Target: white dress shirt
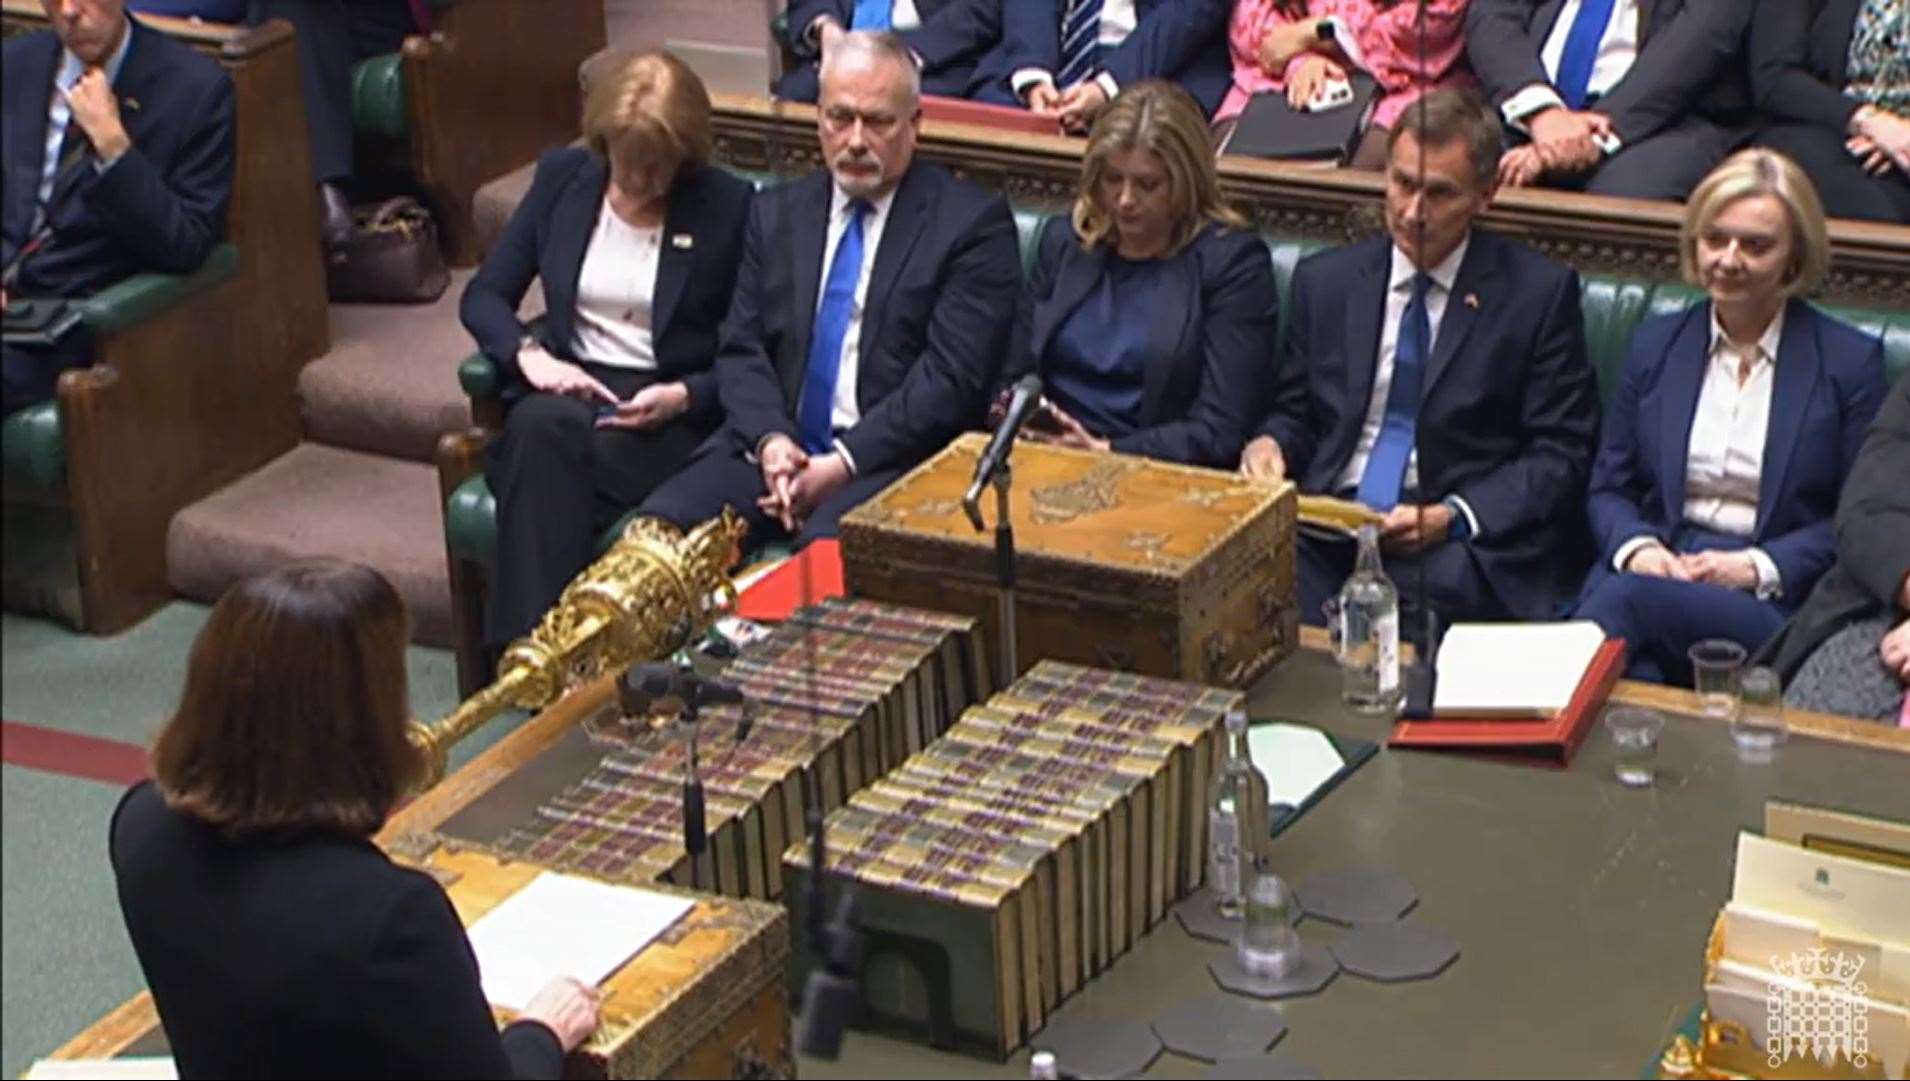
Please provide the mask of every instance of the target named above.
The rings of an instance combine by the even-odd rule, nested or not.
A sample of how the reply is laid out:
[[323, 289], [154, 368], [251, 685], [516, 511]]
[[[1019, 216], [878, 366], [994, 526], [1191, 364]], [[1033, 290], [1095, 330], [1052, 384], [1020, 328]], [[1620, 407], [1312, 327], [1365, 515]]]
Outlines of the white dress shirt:
[[[1139, 18], [1135, 0], [1104, 0], [1098, 30], [1098, 42], [1104, 52], [1119, 46], [1137, 28]], [[1055, 73], [1042, 68], [1029, 67], [1018, 70], [1011, 75], [1011, 86], [1019, 97], [1026, 99], [1028, 90], [1039, 83], [1054, 84]], [[1110, 100], [1120, 93], [1120, 85], [1107, 71], [1097, 71], [1091, 77], [1099, 84]], [[1059, 5], [1059, 17], [1064, 23], [1070, 3], [1064, 2]]]
[[[1336, 490], [1358, 487], [1380, 433], [1394, 369], [1400, 325], [1411, 298], [1413, 281], [1418, 269], [1396, 244], [1391, 250], [1389, 278], [1371, 396], [1355, 450], [1338, 478]], [[1470, 243], [1469, 233], [1445, 259], [1427, 272], [1432, 281], [1425, 298], [1429, 332], [1427, 356], [1422, 359], [1422, 391], [1452, 289]], [[1409, 453], [1404, 486], [1410, 489], [1418, 485], [1416, 449]], [[1480, 531], [1476, 516], [1464, 499], [1454, 495], [1475, 537]]]
[[[37, 204], [43, 207], [49, 202], [55, 181], [61, 149], [72, 116], [71, 109], [60, 90], [70, 91], [85, 74], [86, 64], [69, 49], [62, 48], [61, 62], [54, 79], [55, 89], [51, 96], [42, 171], [37, 194]], [[127, 55], [132, 37], [131, 23], [124, 27], [118, 46], [103, 67], [109, 85], [116, 81]], [[96, 159], [93, 166], [102, 173], [114, 163]]]
[[659, 264], [663, 226], [634, 227], [617, 215], [605, 197], [579, 273], [576, 304], [575, 351], [579, 359], [615, 367], [654, 372], [658, 366], [654, 350], [653, 301]]
[[[862, 320], [872, 267], [896, 193], [893, 187], [888, 193], [868, 200], [870, 207], [863, 220], [862, 260], [856, 284], [851, 315], [843, 338], [831, 415], [831, 428], [839, 433], [853, 427], [860, 419], [857, 388]], [[817, 293], [817, 312], [821, 307], [828, 277], [837, 249], [851, 219], [851, 197], [836, 185], [832, 190], [831, 210]], [[838, 440], [835, 447], [854, 473], [856, 467], [846, 447]]]
[[[1615, 0], [1610, 16], [1600, 41], [1587, 88], [1588, 95], [1601, 96], [1607, 93], [1626, 75], [1637, 58], [1641, 14], [1638, 0]], [[1553, 85], [1535, 83], [1516, 91], [1502, 106], [1502, 114], [1507, 123], [1522, 132], [1526, 131], [1526, 119], [1548, 107], [1564, 107], [1564, 102]], [[1581, 7], [1581, 0], [1566, 0], [1541, 51], [1541, 61], [1548, 79], [1556, 83], [1563, 52], [1573, 24]], [[1616, 146], [1606, 146], [1607, 153], [1615, 151]]]
[[[1730, 342], [1712, 309], [1710, 350], [1688, 441], [1683, 520], [1710, 531], [1748, 538], [1756, 531], [1762, 465], [1771, 408], [1775, 365], [1784, 322], [1782, 307], [1756, 343], [1744, 350]], [[1766, 599], [1782, 595], [1782, 582], [1776, 565], [1761, 548], [1746, 549], [1757, 570], [1756, 596]], [[1643, 535], [1629, 539], [1614, 553], [1614, 570], [1622, 571], [1634, 552], [1662, 541], [1655, 536]], [[1747, 362], [1750, 370], [1740, 383], [1740, 372]]]

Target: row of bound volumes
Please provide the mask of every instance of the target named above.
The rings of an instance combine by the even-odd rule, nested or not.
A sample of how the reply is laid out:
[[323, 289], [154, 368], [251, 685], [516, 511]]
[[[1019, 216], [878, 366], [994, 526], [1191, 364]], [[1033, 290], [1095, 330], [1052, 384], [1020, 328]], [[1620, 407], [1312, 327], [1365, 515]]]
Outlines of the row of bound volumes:
[[[857, 883], [857, 923], [870, 937], [863, 986], [872, 1009], [892, 1021], [921, 1022], [928, 1016], [926, 990], [938, 973], [909, 970], [900, 957], [946, 956], [946, 987], [958, 1040], [1003, 1057], [1044, 1025], [1049, 1014], [1128, 950], [1203, 878], [1208, 789], [1228, 712], [1244, 709], [1244, 696], [1235, 691], [1044, 661], [985, 703], [968, 708], [946, 734], [834, 810], [825, 823], [828, 872]], [[800, 921], [810, 849], [797, 843], [785, 855], [785, 896]]]

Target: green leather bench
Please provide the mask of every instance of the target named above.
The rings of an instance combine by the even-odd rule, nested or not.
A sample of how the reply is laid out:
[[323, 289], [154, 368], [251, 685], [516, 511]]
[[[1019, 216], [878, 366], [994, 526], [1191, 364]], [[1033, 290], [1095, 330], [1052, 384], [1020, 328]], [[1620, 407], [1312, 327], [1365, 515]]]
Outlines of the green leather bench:
[[[1649, 316], [1679, 310], [1702, 295], [1684, 284], [1594, 275], [1584, 278], [1582, 293], [1588, 349], [1599, 376], [1601, 393], [1609, 394], [1626, 358], [1631, 334], [1640, 321]], [[481, 471], [464, 478], [442, 477], [449, 491], [444, 515], [448, 557], [455, 564], [464, 560], [474, 569], [488, 566], [495, 555], [496, 502]], [[1885, 339], [1887, 372], [1892, 379], [1910, 368], [1910, 312], [1888, 312], [1831, 307], [1829, 311]], [[459, 368], [459, 381], [480, 415], [487, 401], [494, 416], [501, 378], [495, 365], [480, 352], [469, 356]], [[1283, 312], [1288, 310], [1293, 269], [1303, 257], [1330, 245], [1314, 239], [1268, 237]], [[1048, 214], [1019, 209], [1015, 213], [1024, 269], [1031, 263], [1040, 229]], [[608, 547], [634, 513], [634, 509], [598, 537], [599, 552]], [[1281, 319], [1273, 355], [1277, 356], [1287, 328]], [[464, 652], [465, 633], [459, 628], [460, 653]]]

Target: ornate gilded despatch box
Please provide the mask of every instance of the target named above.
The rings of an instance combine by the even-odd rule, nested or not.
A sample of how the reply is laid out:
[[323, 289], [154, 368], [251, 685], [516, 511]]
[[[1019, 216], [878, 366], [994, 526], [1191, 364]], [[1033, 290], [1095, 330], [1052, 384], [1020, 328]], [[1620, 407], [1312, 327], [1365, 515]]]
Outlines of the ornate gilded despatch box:
[[[1296, 496], [1292, 484], [1270, 486], [1243, 481], [1229, 473], [1126, 456], [1022, 443], [1014, 452], [1011, 514], [1018, 549], [1016, 617], [1021, 668], [1046, 658], [1229, 687], [1246, 687], [1292, 650], [1296, 644], [1295, 555]], [[989, 531], [977, 533], [959, 505], [987, 436], [968, 433], [841, 520], [841, 543], [846, 585], [853, 595], [977, 616], [991, 644], [998, 634], [994, 547], [995, 493], [983, 497]]]

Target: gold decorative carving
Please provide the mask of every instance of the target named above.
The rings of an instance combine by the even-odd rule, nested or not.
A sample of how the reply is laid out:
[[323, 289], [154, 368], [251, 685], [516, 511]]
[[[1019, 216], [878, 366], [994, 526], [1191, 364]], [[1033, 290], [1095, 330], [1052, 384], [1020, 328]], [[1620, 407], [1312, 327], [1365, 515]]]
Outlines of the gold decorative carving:
[[1110, 460], [1093, 466], [1081, 478], [1066, 483], [1035, 488], [1031, 493], [1034, 520], [1043, 524], [1060, 524], [1072, 521], [1087, 515], [1111, 509], [1118, 505], [1117, 486], [1120, 477], [1136, 468], [1131, 462]]

